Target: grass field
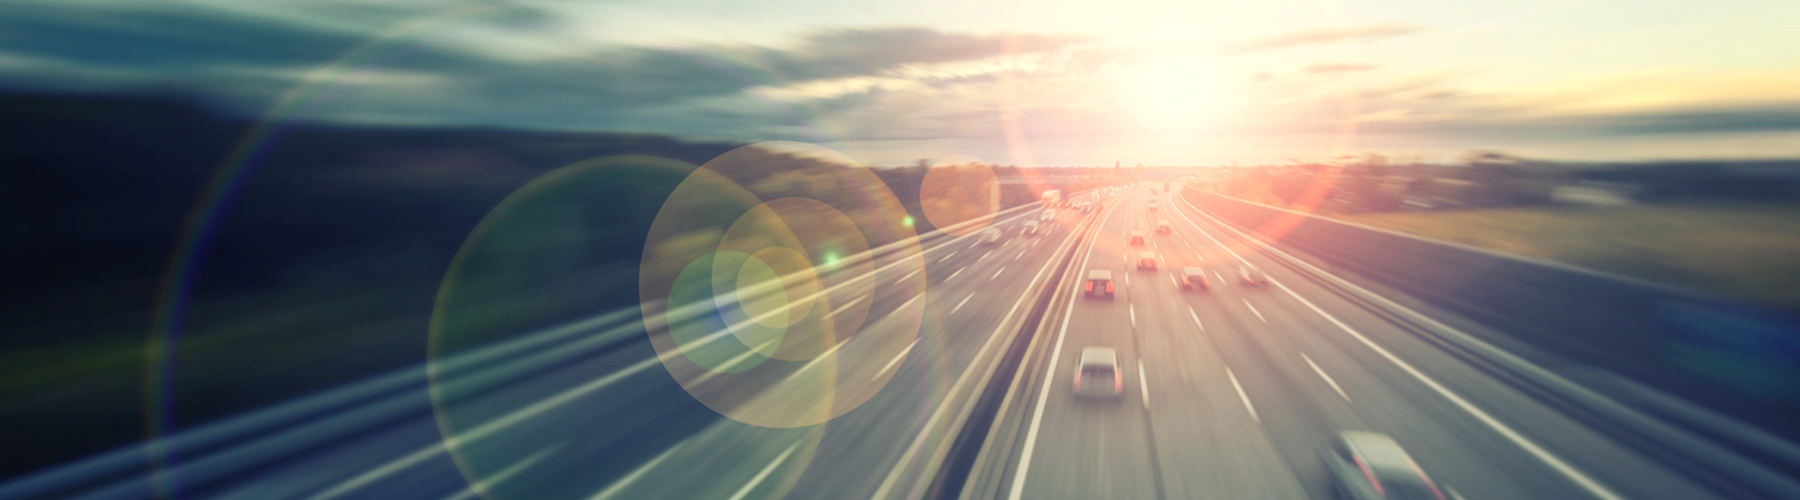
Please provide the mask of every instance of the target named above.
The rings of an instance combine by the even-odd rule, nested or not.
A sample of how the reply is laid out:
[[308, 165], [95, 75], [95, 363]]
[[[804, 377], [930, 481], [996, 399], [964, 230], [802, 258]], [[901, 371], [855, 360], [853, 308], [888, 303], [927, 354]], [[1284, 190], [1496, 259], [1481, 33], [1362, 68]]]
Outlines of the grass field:
[[1720, 293], [1800, 310], [1800, 203], [1715, 203], [1711, 204], [1652, 205], [1611, 208], [1538, 208], [1340, 215], [1337, 219], [1511, 254], [1546, 259], [1679, 286]]

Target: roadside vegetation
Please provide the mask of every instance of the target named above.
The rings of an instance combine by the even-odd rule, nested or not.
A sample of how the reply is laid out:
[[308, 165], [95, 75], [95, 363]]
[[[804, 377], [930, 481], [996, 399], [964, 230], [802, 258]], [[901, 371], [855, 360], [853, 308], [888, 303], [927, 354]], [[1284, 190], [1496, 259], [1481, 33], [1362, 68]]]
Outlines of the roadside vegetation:
[[1527, 159], [1494, 152], [1472, 152], [1458, 164], [1426, 164], [1396, 161], [1377, 155], [1340, 158], [1337, 162], [1236, 168], [1210, 188], [1232, 197], [1300, 210], [1380, 228], [1511, 254], [1548, 260], [1800, 310], [1800, 161], [1789, 160], [1574, 163]]
[[1558, 261], [1597, 270], [1800, 309], [1800, 248], [1800, 203], [1714, 203], [1627, 206], [1607, 208], [1547, 207], [1336, 215], [1341, 220], [1515, 255]]

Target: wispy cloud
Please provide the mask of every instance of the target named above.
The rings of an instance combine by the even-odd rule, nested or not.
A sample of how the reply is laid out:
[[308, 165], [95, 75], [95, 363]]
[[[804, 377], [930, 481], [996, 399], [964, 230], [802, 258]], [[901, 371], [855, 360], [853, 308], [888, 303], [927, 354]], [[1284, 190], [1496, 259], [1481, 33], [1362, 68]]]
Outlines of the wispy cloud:
[[1288, 33], [1275, 36], [1227, 44], [1224, 48], [1226, 53], [1240, 54], [1261, 51], [1290, 48], [1307, 45], [1324, 44], [1348, 41], [1369, 41], [1415, 33], [1422, 30], [1416, 27], [1401, 25], [1376, 25], [1357, 28], [1312, 30]]
[[1349, 73], [1373, 70], [1379, 68], [1379, 65], [1367, 64], [1352, 64], [1340, 63], [1338, 64], [1315, 64], [1306, 66], [1302, 71], [1309, 74]]

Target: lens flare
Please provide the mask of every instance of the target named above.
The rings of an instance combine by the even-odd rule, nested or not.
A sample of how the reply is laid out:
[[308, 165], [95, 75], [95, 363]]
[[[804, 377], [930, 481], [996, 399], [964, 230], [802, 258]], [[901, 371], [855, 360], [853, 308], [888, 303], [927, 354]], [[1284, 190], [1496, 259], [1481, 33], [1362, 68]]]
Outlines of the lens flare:
[[[639, 268], [639, 290], [649, 337], [667, 371], [698, 401], [736, 421], [764, 427], [787, 428], [817, 425], [863, 404], [892, 376], [876, 369], [909, 347], [918, 334], [924, 305], [910, 300], [865, 326], [878, 295], [923, 293], [923, 261], [900, 204], [879, 178], [840, 153], [811, 144], [778, 142], [752, 145], [725, 153], [697, 169], [672, 191], [650, 228]], [[875, 284], [865, 279], [880, 268], [903, 269], [901, 282]]]
[[1000, 189], [997, 176], [991, 168], [979, 160], [965, 155], [955, 155], [940, 160], [926, 171], [920, 186], [920, 206], [926, 218], [936, 228], [952, 235], [967, 235], [986, 229], [991, 223], [1000, 206]]

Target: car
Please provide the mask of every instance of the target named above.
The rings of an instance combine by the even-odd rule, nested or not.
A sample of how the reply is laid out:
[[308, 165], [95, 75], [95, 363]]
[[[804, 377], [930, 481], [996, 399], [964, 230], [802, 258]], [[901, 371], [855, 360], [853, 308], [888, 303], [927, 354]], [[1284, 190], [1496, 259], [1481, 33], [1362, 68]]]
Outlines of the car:
[[1266, 273], [1259, 269], [1247, 266], [1242, 266], [1238, 271], [1240, 284], [1247, 287], [1266, 287], [1269, 283]]
[[1148, 202], [1147, 209], [1151, 211], [1158, 211], [1158, 206], [1157, 201], [1153, 199]]
[[1184, 267], [1181, 271], [1179, 279], [1181, 288], [1185, 290], [1208, 290], [1210, 285], [1204, 269], [1200, 267]]
[[1047, 221], [1055, 220], [1056, 214], [1055, 210], [1049, 210], [1047, 209], [1042, 212], [1038, 220]]
[[1118, 400], [1122, 398], [1124, 393], [1122, 385], [1123, 376], [1118, 364], [1116, 352], [1112, 348], [1088, 346], [1082, 349], [1078, 362], [1073, 385], [1073, 392], [1078, 399], [1093, 399]]
[[1140, 270], [1154, 270], [1158, 268], [1158, 257], [1154, 251], [1144, 251], [1139, 253], [1137, 268]]
[[1096, 207], [1097, 203], [1093, 203], [1083, 203], [1080, 208], [1082, 213], [1091, 213]]
[[1155, 227], [1155, 232], [1162, 234], [1168, 234], [1172, 232], [1172, 225], [1166, 220], [1158, 220]]
[[1384, 434], [1361, 431], [1347, 431], [1339, 433], [1329, 449], [1324, 452], [1324, 459], [1330, 476], [1341, 497], [1351, 500], [1393, 499], [1398, 500], [1447, 500], [1443, 492], [1395, 440]]
[[1022, 233], [1029, 235], [1036, 235], [1040, 229], [1040, 224], [1036, 221], [1025, 221], [1022, 225]]
[[1114, 294], [1114, 285], [1111, 272], [1108, 270], [1100, 270], [1096, 269], [1089, 272], [1084, 288], [1084, 293], [1087, 298], [1113, 298]]
[[996, 228], [990, 228], [982, 230], [977, 240], [982, 244], [987, 245], [992, 245], [999, 244], [1002, 237], [1002, 234], [1000, 230]]
[[1131, 231], [1128, 236], [1128, 244], [1135, 246], [1142, 246], [1146, 244], [1146, 235], [1141, 231]]

